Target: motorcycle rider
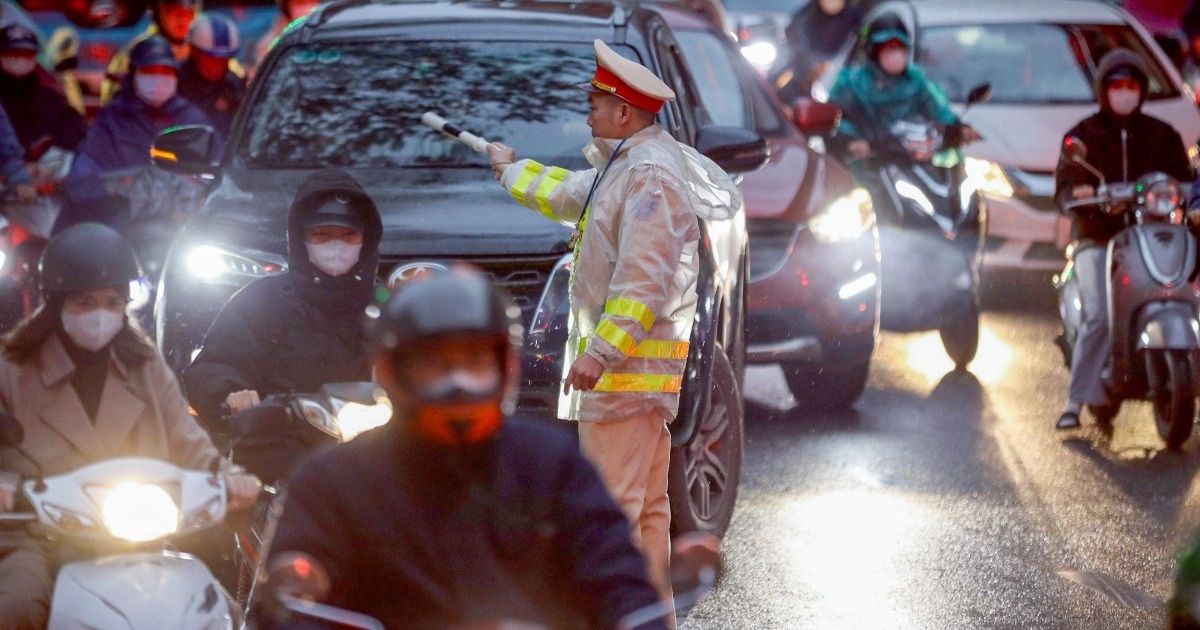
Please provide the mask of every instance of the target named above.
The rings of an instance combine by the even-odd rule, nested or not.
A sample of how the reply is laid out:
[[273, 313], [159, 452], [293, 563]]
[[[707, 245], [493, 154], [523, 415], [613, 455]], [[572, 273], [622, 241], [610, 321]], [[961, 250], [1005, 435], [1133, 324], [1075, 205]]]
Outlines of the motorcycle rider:
[[860, 65], [849, 65], [840, 71], [830, 91], [828, 101], [839, 106], [845, 112], [834, 138], [851, 157], [860, 159], [872, 154], [871, 144], [889, 135], [893, 124], [916, 115], [946, 125], [946, 144], [965, 144], [982, 138], [970, 125], [962, 124], [952, 110], [945, 94], [916, 63], [911, 61], [911, 44], [907, 27], [899, 17], [891, 13], [884, 13], [871, 21], [864, 31], [868, 62]]
[[228, 136], [233, 117], [245, 96], [246, 86], [241, 77], [229, 68], [240, 49], [240, 39], [236, 24], [230, 19], [216, 14], [202, 14], [193, 24], [188, 38], [191, 48], [189, 56], [179, 72], [178, 92], [208, 115], [217, 133], [224, 139]]
[[40, 47], [37, 33], [17, 22], [0, 30], [0, 101], [7, 112], [23, 148], [28, 151], [34, 143], [46, 137], [50, 138], [55, 146], [67, 151], [74, 151], [86, 133], [86, 121], [69, 103], [57, 84], [57, 80], [38, 65], [37, 56]]
[[56, 232], [73, 223], [92, 220], [119, 226], [126, 220], [127, 209], [118, 200], [110, 199], [99, 177], [109, 172], [151, 165], [150, 149], [158, 135], [168, 127], [192, 124], [208, 124], [208, 118], [188, 100], [177, 94], [178, 64], [167, 41], [157, 36], [140, 42], [131, 52], [130, 61], [132, 72], [124, 79], [127, 85], [109, 105], [100, 111], [78, 148], [64, 187], [67, 202], [55, 226]]
[[[48, 244], [41, 262], [43, 305], [3, 340], [0, 362], [0, 407], [24, 427], [23, 454], [11, 449], [0, 451], [0, 511], [12, 510], [18, 479], [38, 474], [57, 475], [109, 458], [134, 455], [168, 460], [182, 467], [205, 470], [222, 459], [201, 427], [191, 418], [177, 381], [152, 342], [134, 327], [126, 312], [131, 282], [141, 275], [132, 247], [112, 229], [98, 224], [81, 224], [64, 231]], [[52, 578], [59, 560], [75, 552], [62, 545], [55, 547], [18, 529], [0, 530], [0, 627], [44, 627], [52, 591]], [[260, 491], [255, 477], [227, 472], [231, 510], [252, 505]]]
[[132, 51], [142, 42], [156, 36], [163, 38], [169, 43], [177, 65], [187, 59], [189, 52], [187, 38], [191, 25], [202, 9], [202, 0], [152, 0], [150, 6], [153, 22], [148, 28], [125, 45], [114, 55], [107, 68], [105, 78], [101, 88], [101, 105], [106, 106], [112, 101], [118, 91], [124, 89], [131, 64]]
[[[1149, 93], [1148, 71], [1142, 57], [1129, 49], [1115, 49], [1104, 55], [1098, 66], [1095, 91], [1100, 107], [1098, 112], [1080, 122], [1065, 135], [1082, 141], [1088, 152], [1087, 161], [1104, 176], [1106, 182], [1133, 182], [1147, 173], [1162, 172], [1182, 182], [1191, 181], [1192, 171], [1184, 142], [1171, 125], [1140, 111]], [[1066, 408], [1056, 422], [1058, 430], [1079, 427], [1082, 405], [1101, 406], [1109, 403], [1101, 382], [1101, 373], [1109, 352], [1109, 329], [1106, 283], [1106, 243], [1127, 225], [1123, 217], [1110, 215], [1095, 207], [1085, 207], [1072, 212], [1072, 233], [1077, 242], [1074, 255], [1074, 272], [1078, 281], [1082, 319], [1071, 361], [1071, 375]], [[1060, 205], [1068, 200], [1094, 197], [1100, 181], [1083, 166], [1061, 158], [1056, 175], [1056, 200]]]
[[236, 293], [222, 309], [206, 335], [201, 350], [183, 376], [188, 398], [203, 420], [213, 426], [223, 415], [223, 402], [234, 414], [255, 406], [267, 395], [288, 392], [316, 392], [323, 383], [372, 380], [361, 319], [374, 294], [383, 224], [375, 204], [356, 180], [344, 171], [330, 168], [313, 173], [298, 189], [288, 218], [288, 272], [261, 278]]
[[294, 21], [307, 16], [320, 4], [320, 0], [277, 0], [279, 12], [269, 29], [262, 35], [255, 45], [253, 58], [251, 64], [255, 68], [260, 65], [265, 58], [271, 47], [287, 27]]
[[13, 188], [19, 201], [26, 202], [36, 199], [38, 193], [33, 185], [32, 175], [27, 168], [24, 158], [25, 153], [16, 133], [4, 108], [0, 108], [0, 183]]
[[[649, 583], [643, 558], [631, 543], [628, 522], [567, 432], [552, 426], [511, 416], [519, 383], [520, 326], [517, 307], [471, 268], [459, 267], [406, 282], [389, 298], [370, 325], [371, 351], [378, 380], [395, 409], [390, 423], [327, 450], [301, 467], [289, 482], [285, 506], [271, 546], [272, 560], [292, 551], [311, 555], [327, 570], [333, 587], [324, 603], [371, 615], [390, 628], [503, 627], [502, 620], [514, 626], [615, 628], [623, 615], [658, 602], [656, 591]], [[637, 627], [666, 628], [662, 618]]]

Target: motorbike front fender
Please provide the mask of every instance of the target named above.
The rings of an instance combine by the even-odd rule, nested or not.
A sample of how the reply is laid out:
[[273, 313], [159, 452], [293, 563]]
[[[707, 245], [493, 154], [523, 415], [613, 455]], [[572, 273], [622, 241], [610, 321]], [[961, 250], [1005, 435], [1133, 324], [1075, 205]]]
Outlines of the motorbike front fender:
[[1197, 319], [1196, 309], [1193, 305], [1182, 302], [1161, 302], [1150, 304], [1144, 307], [1138, 317], [1137, 332], [1135, 347], [1139, 350], [1164, 349], [1200, 349], [1200, 323]]
[[206, 566], [194, 557], [179, 554], [142, 552], [127, 554], [68, 564], [61, 569], [56, 580], [48, 628], [87, 628], [156, 629], [171, 628], [180, 630], [224, 628], [233, 629], [233, 615], [230, 600]]

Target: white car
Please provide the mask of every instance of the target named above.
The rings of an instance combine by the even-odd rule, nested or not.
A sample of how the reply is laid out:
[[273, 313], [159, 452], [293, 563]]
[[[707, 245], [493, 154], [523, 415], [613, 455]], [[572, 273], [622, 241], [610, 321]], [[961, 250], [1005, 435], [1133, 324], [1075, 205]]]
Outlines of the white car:
[[[885, 1], [876, 6], [866, 20], [885, 12], [895, 13], [910, 27], [916, 60], [959, 108], [972, 86], [987, 82], [993, 86], [990, 101], [973, 107], [964, 119], [984, 136], [983, 141], [966, 146], [968, 172], [987, 194], [989, 218], [984, 264], [987, 270], [1051, 271], [1063, 268], [1064, 249], [1070, 240], [1070, 224], [1053, 206], [1054, 176], [1063, 136], [1077, 123], [1098, 110], [1093, 87], [1095, 70], [1100, 58], [1113, 47], [1126, 47], [1146, 57], [1150, 71], [1150, 96], [1142, 111], [1171, 123], [1182, 137], [1196, 167], [1200, 134], [1200, 115], [1191, 90], [1149, 34], [1120, 7], [1094, 0], [924, 0], [916, 1]], [[837, 64], [814, 89], [816, 99], [822, 100], [842, 64]], [[844, 53], [842, 60], [864, 55], [857, 44]]]

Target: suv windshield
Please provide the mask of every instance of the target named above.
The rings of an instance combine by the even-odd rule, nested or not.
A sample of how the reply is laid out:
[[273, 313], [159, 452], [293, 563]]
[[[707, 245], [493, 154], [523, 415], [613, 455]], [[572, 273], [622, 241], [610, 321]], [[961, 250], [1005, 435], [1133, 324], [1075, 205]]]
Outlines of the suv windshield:
[[804, 0], [724, 0], [723, 5], [727, 11], [739, 13], [783, 12], [792, 13], [808, 2]]
[[986, 81], [992, 84], [992, 103], [1071, 103], [1094, 102], [1093, 78], [1096, 66], [1104, 54], [1116, 47], [1129, 48], [1147, 60], [1149, 68], [1150, 99], [1177, 97], [1178, 92], [1168, 79], [1164, 70], [1133, 29], [1119, 25], [1037, 24], [997, 24], [983, 25], [927, 27], [921, 30], [918, 42], [917, 60], [933, 80], [942, 87], [951, 101], [962, 102], [972, 87]]
[[460, 143], [448, 141], [420, 122], [421, 114], [431, 110], [475, 134], [515, 147], [521, 157], [570, 168], [586, 167], [579, 149], [592, 138], [586, 121], [589, 111], [586, 95], [575, 85], [592, 77], [595, 51], [591, 45], [496, 42], [481, 43], [376, 41], [372, 42], [321, 42], [295, 46], [284, 53], [262, 80], [266, 81], [246, 120], [238, 151], [249, 167], [310, 168], [325, 166], [358, 167], [487, 167], [488, 161]]

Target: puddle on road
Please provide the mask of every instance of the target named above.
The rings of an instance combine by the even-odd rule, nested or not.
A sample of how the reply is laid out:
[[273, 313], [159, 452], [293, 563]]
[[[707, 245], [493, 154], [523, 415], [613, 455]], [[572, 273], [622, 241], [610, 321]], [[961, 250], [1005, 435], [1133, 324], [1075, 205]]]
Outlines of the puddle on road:
[[1123, 581], [1103, 573], [1090, 571], [1059, 570], [1055, 574], [1069, 581], [1076, 583], [1105, 596], [1126, 607], [1151, 609], [1165, 606], [1164, 602], [1146, 592]]

